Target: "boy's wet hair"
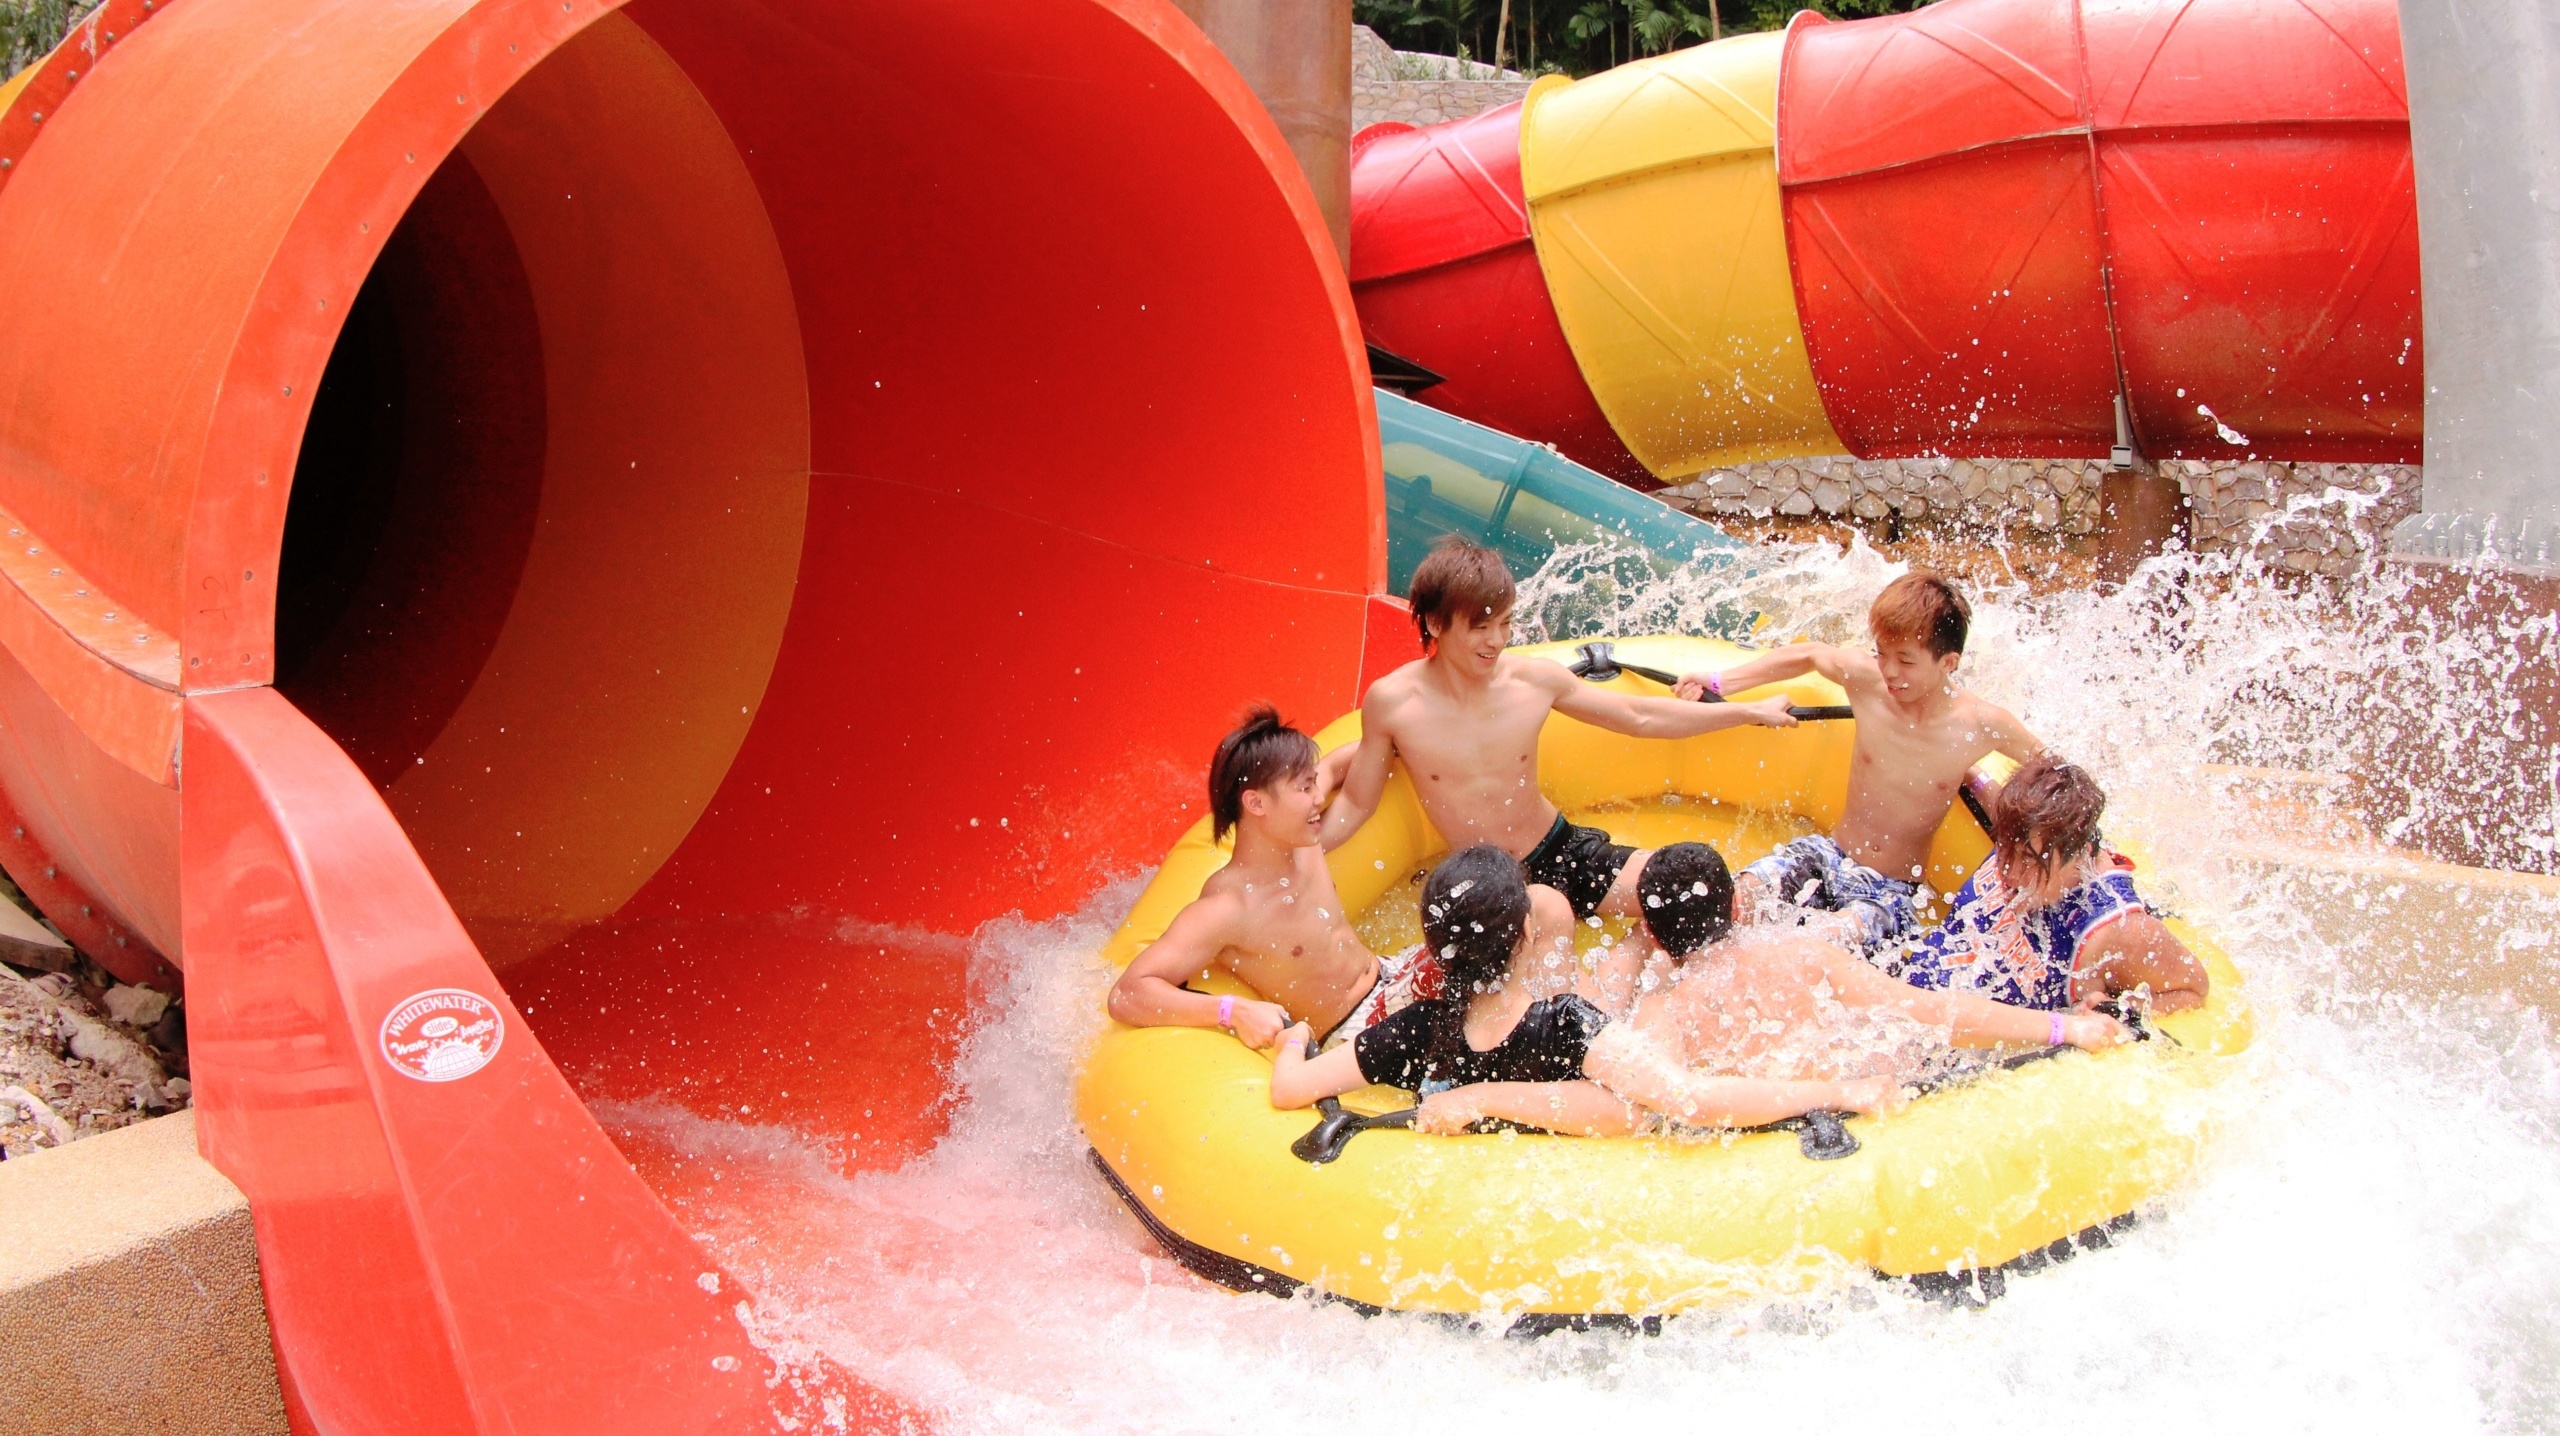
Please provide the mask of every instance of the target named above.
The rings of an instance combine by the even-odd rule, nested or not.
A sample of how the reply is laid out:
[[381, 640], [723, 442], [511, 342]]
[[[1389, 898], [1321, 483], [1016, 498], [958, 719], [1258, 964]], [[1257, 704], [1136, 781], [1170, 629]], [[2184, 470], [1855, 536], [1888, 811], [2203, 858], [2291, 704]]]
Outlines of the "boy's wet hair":
[[1413, 576], [1407, 595], [1413, 620], [1426, 648], [1434, 641], [1430, 624], [1436, 620], [1445, 632], [1461, 611], [1488, 617], [1511, 611], [1518, 595], [1515, 582], [1499, 552], [1452, 534], [1444, 536], [1422, 560]]
[[1243, 794], [1294, 778], [1315, 768], [1320, 758], [1313, 738], [1285, 724], [1274, 707], [1266, 704], [1250, 708], [1237, 727], [1220, 741], [1210, 766], [1208, 781], [1214, 840], [1223, 840], [1241, 818]]
[[2107, 796], [2086, 769], [2047, 752], [2028, 759], [2000, 789], [1994, 809], [1991, 835], [1995, 849], [2004, 853], [2031, 852], [2029, 843], [2040, 843], [2044, 853], [2060, 861], [2078, 857], [2100, 844], [2100, 823]]
[[1715, 849], [1702, 842], [1679, 842], [1657, 850], [1647, 861], [1638, 879], [1637, 892], [1646, 929], [1666, 953], [1682, 959], [1725, 937], [1732, 929], [1736, 885], [1727, 863]]
[[1530, 909], [1526, 878], [1519, 860], [1498, 846], [1480, 843], [1452, 855], [1434, 868], [1426, 880], [1422, 896], [1422, 925], [1428, 949], [1439, 957], [1449, 994], [1460, 1000], [1491, 985], [1502, 977], [1526, 930]]
[[1916, 642], [1924, 644], [1935, 658], [1963, 652], [1970, 624], [1970, 604], [1950, 580], [1932, 571], [1915, 567], [1890, 583], [1876, 599], [1869, 614], [1870, 629], [1880, 645]]

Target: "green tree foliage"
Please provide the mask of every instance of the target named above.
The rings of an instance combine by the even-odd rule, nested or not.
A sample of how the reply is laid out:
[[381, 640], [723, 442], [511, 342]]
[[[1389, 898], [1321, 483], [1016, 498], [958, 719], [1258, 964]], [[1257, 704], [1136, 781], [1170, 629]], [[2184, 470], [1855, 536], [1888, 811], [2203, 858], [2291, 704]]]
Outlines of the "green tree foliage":
[[1559, 71], [1577, 76], [1732, 33], [1781, 28], [1796, 11], [1811, 8], [1839, 19], [1912, 11], [1930, 0], [1628, 0], [1360, 0], [1354, 2], [1355, 16], [1397, 49], [1455, 55], [1536, 72]]
[[58, 45], [71, 24], [96, 6], [99, 0], [0, 0], [0, 79], [4, 79], [42, 58]]

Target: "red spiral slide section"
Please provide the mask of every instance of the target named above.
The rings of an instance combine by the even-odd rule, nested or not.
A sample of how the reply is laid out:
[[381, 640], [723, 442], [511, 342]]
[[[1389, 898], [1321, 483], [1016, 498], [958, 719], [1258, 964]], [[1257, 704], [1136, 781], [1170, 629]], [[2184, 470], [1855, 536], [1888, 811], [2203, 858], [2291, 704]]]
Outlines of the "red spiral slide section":
[[1780, 88], [1778, 156], [1799, 305], [1825, 406], [1842, 437], [1864, 457], [1964, 452], [2064, 457], [2104, 452], [2114, 436], [2113, 399], [2121, 386], [2140, 447], [2155, 457], [2256, 456], [2323, 461], [2418, 462], [2423, 401], [2417, 226], [2396, 10], [2387, 0], [2199, 0], [2176, 4], [2038, 0], [1952, 0], [1868, 24], [1830, 24], [1807, 12], [1791, 28]]
[[[1943, 0], [1905, 15], [1836, 24], [1803, 12], [1790, 28], [1778, 78], [1777, 161], [1797, 310], [1828, 419], [1857, 455], [2098, 456], [2111, 448], [2122, 394], [2136, 443], [2150, 456], [2418, 462], [2424, 394], [2416, 214], [2396, 8], [2386, 0]], [[1516, 110], [1428, 129], [1366, 136], [1355, 160], [1352, 270], [1370, 338], [1453, 379], [1421, 397], [1624, 474], [1623, 447], [1593, 431], [1601, 410], [1564, 346], [1552, 303], [1530, 289], [1530, 241], [1516, 155], [1494, 153], [1520, 130]]]
[[1534, 252], [1521, 176], [1519, 103], [1464, 120], [1423, 128], [1391, 123], [1367, 127], [1354, 140], [1350, 278], [1367, 338], [1388, 351], [1424, 362], [1446, 380], [1417, 397], [1447, 412], [1556, 445], [1568, 458], [1622, 481], [1651, 487], [1653, 481], [1612, 429], [1575, 364]]
[[[1001, 913], [1052, 914], [1156, 855], [1188, 819], [1203, 755], [1244, 699], [1340, 712], [1369, 668], [1402, 657], [1387, 605], [1374, 419], [1343, 274], [1280, 136], [1199, 32], [1160, 0], [1028, 0], [975, 10], [926, 0], [178, 0], [112, 5], [0, 133], [0, 777], [7, 861], [87, 949], [131, 978], [184, 973], [205, 1152], [250, 1195], [289, 1412], [302, 1431], [702, 1431], [774, 1426], [795, 1398], [748, 1341], [726, 1281], [587, 1114], [582, 1097], [659, 1097], [832, 1134], [855, 1163], [896, 1163], [935, 1137], [944, 1068], [973, 1001], [958, 935]], [[396, 1053], [412, 998], [441, 991], [450, 1011], [495, 1017], [433, 1062]], [[836, 1374], [864, 1412], [900, 1413]]]

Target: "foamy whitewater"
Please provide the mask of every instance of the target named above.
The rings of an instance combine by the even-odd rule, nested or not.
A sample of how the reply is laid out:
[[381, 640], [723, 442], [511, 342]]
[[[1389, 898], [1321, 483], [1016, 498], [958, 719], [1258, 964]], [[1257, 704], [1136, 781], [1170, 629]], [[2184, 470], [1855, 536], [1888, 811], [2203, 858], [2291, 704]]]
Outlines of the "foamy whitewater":
[[[1071, 1111], [1072, 1070], [1099, 1023], [1110, 974], [1094, 954], [1139, 890], [1133, 876], [1054, 923], [997, 922], [976, 935], [973, 960], [992, 999], [956, 1065], [957, 1115], [947, 1140], [901, 1170], [843, 1178], [815, 1140], [650, 1103], [599, 1107], [608, 1127], [706, 1157], [721, 1176], [678, 1210], [752, 1294], [761, 1339], [788, 1362], [820, 1352], [956, 1432], [1510, 1432], [1803, 1429], [1843, 1422], [1859, 1430], [2542, 1429], [2560, 1408], [2560, 1069], [2539, 1004], [2553, 1001], [2560, 900], [2531, 882], [2454, 915], [2412, 916], [2406, 881], [2317, 860], [2266, 862], [2265, 850], [2311, 847], [2301, 822], [2268, 824], [2250, 770], [2276, 768], [2404, 781], [2374, 768], [2379, 733], [2507, 762], [2517, 719], [2500, 694], [2504, 675], [2556, 659], [2547, 622], [2462, 641], [2386, 644], [2404, 595], [2382, 578], [2346, 591], [2292, 589], [2212, 561], [2171, 557], [2114, 595], [1982, 591], [1962, 681], [2020, 713], [2046, 740], [2098, 772], [2113, 798], [2108, 824], [2165, 860], [2147, 890], [2215, 930], [2246, 971], [2260, 1021], [2243, 1102], [2199, 1176], [2108, 1249], [2010, 1283], [2007, 1297], [1979, 1310], [1936, 1306], [1886, 1282], [1852, 1280], [1818, 1301], [1685, 1317], [1657, 1337], [1572, 1332], [1528, 1340], [1210, 1288], [1161, 1255], [1090, 1170]], [[1871, 595], [1898, 569], [1875, 553], [1790, 545], [1756, 549], [1724, 569], [1631, 583], [1587, 555], [1562, 555], [1524, 589], [1527, 638], [1724, 629], [1746, 611], [1767, 615], [1762, 637], [1855, 638]], [[2511, 819], [2548, 854], [2550, 812]]]

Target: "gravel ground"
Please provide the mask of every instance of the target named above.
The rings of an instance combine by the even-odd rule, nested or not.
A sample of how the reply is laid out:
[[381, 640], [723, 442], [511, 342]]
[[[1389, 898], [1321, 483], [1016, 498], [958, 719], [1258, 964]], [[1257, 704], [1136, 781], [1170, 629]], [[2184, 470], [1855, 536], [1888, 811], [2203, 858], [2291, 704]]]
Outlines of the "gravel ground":
[[[84, 959], [67, 972], [32, 974], [0, 965], [0, 1148], [10, 1157], [130, 1124], [189, 1105], [182, 1019], [176, 1010], [160, 1011], [159, 994], [128, 988], [119, 993], [114, 978]], [[118, 1021], [108, 1015], [111, 1008], [154, 1019], [147, 1026]]]

